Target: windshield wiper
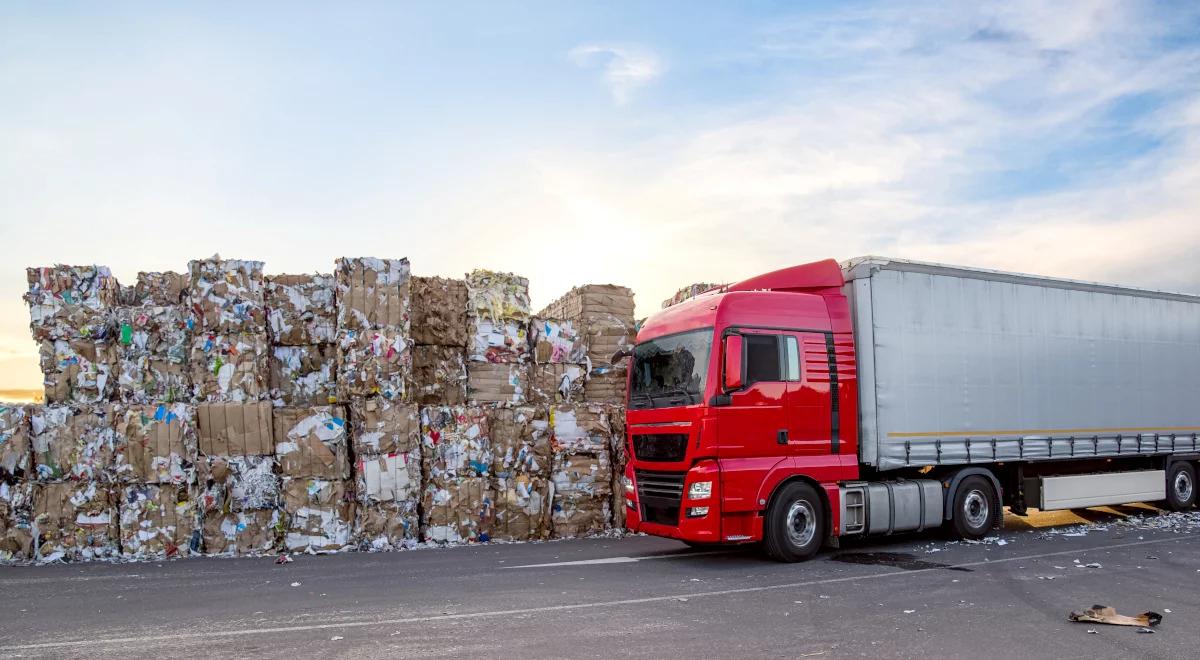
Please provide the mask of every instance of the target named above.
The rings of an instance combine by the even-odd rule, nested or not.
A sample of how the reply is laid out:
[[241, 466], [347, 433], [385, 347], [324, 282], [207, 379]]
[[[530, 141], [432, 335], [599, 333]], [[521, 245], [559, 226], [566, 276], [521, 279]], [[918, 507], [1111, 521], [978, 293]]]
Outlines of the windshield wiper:
[[694, 398], [696, 395], [683, 388], [677, 388], [679, 387], [667, 390], [661, 393], [660, 396], [673, 396], [682, 395], [686, 397], [689, 404], [696, 403]]
[[649, 406], [651, 407], [655, 406], [653, 397], [649, 394], [644, 392], [640, 392], [642, 393], [631, 394], [630, 399], [631, 406], [638, 397], [643, 397], [646, 401]]

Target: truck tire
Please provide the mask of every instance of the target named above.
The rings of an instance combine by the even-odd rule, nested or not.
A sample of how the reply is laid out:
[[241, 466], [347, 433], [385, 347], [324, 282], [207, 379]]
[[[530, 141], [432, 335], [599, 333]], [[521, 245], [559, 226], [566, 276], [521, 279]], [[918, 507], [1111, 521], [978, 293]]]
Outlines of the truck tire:
[[764, 549], [771, 558], [784, 562], [797, 562], [809, 559], [819, 551], [827, 534], [823, 502], [815, 489], [807, 483], [793, 482], [785, 486], [774, 499], [766, 514], [764, 522]]
[[1167, 508], [1173, 511], [1181, 511], [1189, 509], [1196, 503], [1197, 494], [1195, 470], [1189, 462], [1177, 461], [1169, 466], [1166, 472], [1166, 497], [1165, 504]]
[[999, 511], [998, 497], [990, 480], [981, 475], [971, 475], [962, 480], [955, 493], [951, 511], [953, 531], [960, 539], [977, 540], [985, 536], [994, 527]]

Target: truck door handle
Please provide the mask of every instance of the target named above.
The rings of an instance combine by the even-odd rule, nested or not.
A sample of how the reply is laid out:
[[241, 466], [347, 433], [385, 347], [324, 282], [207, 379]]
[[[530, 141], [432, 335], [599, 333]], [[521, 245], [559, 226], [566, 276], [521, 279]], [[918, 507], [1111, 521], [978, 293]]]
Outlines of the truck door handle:
[[777, 432], [777, 444], [784, 445], [788, 444], [788, 432], [785, 428]]

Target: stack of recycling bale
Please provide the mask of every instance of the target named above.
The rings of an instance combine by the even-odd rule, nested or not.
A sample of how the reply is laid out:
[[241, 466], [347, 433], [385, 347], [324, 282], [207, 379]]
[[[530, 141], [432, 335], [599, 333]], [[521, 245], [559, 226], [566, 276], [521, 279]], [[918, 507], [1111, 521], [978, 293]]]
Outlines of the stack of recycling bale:
[[189, 401], [193, 395], [188, 361], [193, 320], [185, 301], [188, 295], [188, 277], [174, 272], [138, 272], [136, 285], [122, 290], [120, 304], [114, 308], [116, 331], [115, 352], [116, 400], [136, 404]]
[[384, 550], [411, 546], [418, 540], [421, 461], [417, 407], [409, 402], [413, 363], [412, 320], [412, 281], [408, 259], [343, 258], [336, 261], [337, 295], [337, 400], [348, 403], [351, 415], [351, 443], [355, 451], [357, 512], [353, 521], [353, 540], [360, 548]]
[[336, 352], [337, 330], [336, 285], [333, 275], [277, 275], [266, 278], [266, 307], [270, 342], [269, 373], [270, 397], [276, 406], [293, 405], [323, 406], [336, 402]]
[[628, 288], [612, 285], [587, 285], [574, 288], [541, 311], [534, 338], [536, 359], [563, 360], [564, 364], [581, 364], [586, 371], [581, 396], [572, 392], [567, 377], [554, 374], [560, 381], [550, 413], [555, 449], [553, 519], [555, 536], [570, 536], [599, 532], [611, 526], [622, 527], [624, 523], [624, 494], [622, 476], [624, 468], [624, 394], [626, 367], [612, 363], [615, 354], [632, 346], [636, 334], [633, 294]]
[[27, 406], [0, 404], [0, 560], [28, 559], [31, 555], [32, 543], [30, 521], [33, 485], [31, 481], [32, 459], [30, 450], [29, 411]]
[[710, 283], [693, 283], [680, 289], [670, 298], [663, 301], [661, 307], [664, 309], [686, 301], [696, 297], [706, 292], [726, 286], [726, 284]]
[[114, 377], [113, 312], [120, 298], [120, 286], [107, 267], [98, 266], [58, 266], [27, 269], [28, 292], [24, 296], [30, 308], [32, 333], [39, 346], [40, 361], [45, 383], [45, 400], [47, 404], [76, 404], [87, 405], [108, 401], [111, 397], [117, 381]]

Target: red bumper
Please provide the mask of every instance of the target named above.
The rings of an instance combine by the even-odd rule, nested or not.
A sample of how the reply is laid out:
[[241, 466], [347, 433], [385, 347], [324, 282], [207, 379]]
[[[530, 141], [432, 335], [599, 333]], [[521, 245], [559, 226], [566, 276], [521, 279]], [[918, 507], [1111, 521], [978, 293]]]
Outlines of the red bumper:
[[[653, 515], [643, 507], [643, 503], [640, 499], [635, 467], [631, 464], [626, 469], [625, 478], [633, 482], [633, 488], [626, 491], [626, 526], [630, 531], [700, 543], [723, 543], [720, 504], [720, 486], [719, 469], [715, 460], [703, 461], [687, 471], [684, 478], [677, 516], [672, 523], [663, 519], [664, 513], [660, 506]], [[712, 488], [707, 496], [691, 499], [692, 484], [709, 482]], [[662, 503], [648, 497], [644, 504], [648, 507], [654, 507]], [[643, 520], [647, 518], [658, 517], [657, 521]]]

